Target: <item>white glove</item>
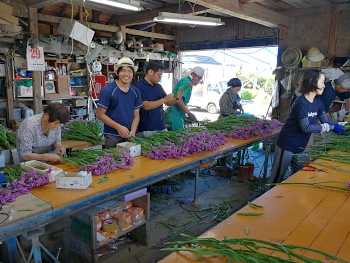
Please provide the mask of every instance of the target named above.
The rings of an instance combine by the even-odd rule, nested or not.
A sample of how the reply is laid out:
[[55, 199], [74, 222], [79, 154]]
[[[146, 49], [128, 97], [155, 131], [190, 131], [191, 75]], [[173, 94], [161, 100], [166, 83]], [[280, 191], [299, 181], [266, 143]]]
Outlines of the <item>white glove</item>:
[[337, 123], [341, 126], [344, 126], [348, 124], [348, 122], [339, 122]]
[[321, 133], [325, 132], [329, 132], [330, 131], [330, 127], [328, 123], [325, 123], [321, 124], [322, 129], [321, 132]]

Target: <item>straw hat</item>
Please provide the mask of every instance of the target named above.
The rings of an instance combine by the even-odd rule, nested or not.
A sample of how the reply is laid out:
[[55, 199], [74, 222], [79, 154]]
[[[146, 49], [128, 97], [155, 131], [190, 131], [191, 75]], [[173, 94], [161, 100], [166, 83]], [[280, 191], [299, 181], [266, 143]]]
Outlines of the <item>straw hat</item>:
[[308, 60], [312, 62], [317, 62], [322, 61], [325, 57], [320, 51], [319, 49], [315, 47], [311, 47], [308, 51], [307, 56]]
[[138, 67], [134, 65], [133, 61], [130, 58], [124, 57], [120, 59], [119, 60], [118, 62], [115, 66], [114, 64], [114, 68], [115, 72], [119, 67], [125, 66], [128, 66], [133, 68], [135, 72], [137, 71]]

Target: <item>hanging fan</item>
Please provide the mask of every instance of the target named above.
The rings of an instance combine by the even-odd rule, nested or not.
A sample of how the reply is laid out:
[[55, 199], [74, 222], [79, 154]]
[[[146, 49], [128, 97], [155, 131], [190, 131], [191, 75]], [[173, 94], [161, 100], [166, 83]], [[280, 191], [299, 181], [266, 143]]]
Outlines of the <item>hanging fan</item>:
[[288, 48], [282, 53], [281, 60], [284, 66], [288, 68], [293, 68], [297, 66], [300, 62], [302, 58], [302, 54], [299, 48], [291, 47], [289, 48]]

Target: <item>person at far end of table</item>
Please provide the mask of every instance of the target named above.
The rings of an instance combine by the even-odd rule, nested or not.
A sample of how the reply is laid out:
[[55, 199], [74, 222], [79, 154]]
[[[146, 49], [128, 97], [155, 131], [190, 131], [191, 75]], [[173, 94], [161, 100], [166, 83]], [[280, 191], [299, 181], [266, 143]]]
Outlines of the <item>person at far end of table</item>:
[[[321, 95], [317, 95], [316, 98], [322, 101], [329, 120], [333, 120], [331, 116], [328, 112], [329, 110], [332, 106], [334, 100], [338, 97], [342, 100], [346, 100], [346, 112], [350, 112], [350, 73], [346, 73], [337, 78], [337, 79], [326, 82], [324, 91]], [[344, 126], [348, 123], [346, 122], [340, 122], [339, 124], [343, 126]]]
[[111, 148], [116, 147], [116, 144], [127, 141], [131, 136], [135, 136], [140, 118], [139, 112], [141, 107], [143, 106], [140, 92], [137, 88], [130, 84], [137, 69], [132, 60], [125, 57], [120, 59], [114, 67], [117, 78], [117, 80], [106, 85], [101, 91], [97, 111], [97, 118], [101, 120], [104, 124], [105, 148]]
[[134, 85], [139, 89], [142, 99], [143, 107], [140, 111], [140, 121], [138, 129], [139, 133], [138, 134], [139, 137], [145, 138], [152, 135], [157, 131], [167, 131], [165, 124], [165, 119], [164, 115], [163, 104], [170, 106], [174, 105], [178, 101], [176, 100], [182, 99], [182, 93], [178, 92], [175, 98], [173, 93], [167, 94], [159, 83], [161, 81], [164, 70], [163, 64], [156, 62], [152, 61], [147, 64], [146, 70], [146, 74], [144, 78]]
[[185, 90], [185, 89], [189, 84], [191, 82], [196, 82], [197, 84], [202, 81], [204, 74], [204, 69], [200, 67], [194, 67], [190, 72], [188, 76], [179, 80], [179, 81], [176, 85], [173, 90], [173, 94], [178, 94], [179, 91], [183, 92], [182, 99], [177, 101], [174, 105], [169, 108], [168, 113], [168, 120], [171, 126], [171, 130], [174, 131], [184, 129], [184, 119], [186, 115], [192, 122], [196, 122], [197, 120], [196, 116], [188, 110], [186, 106], [190, 100], [192, 92], [192, 86]]
[[65, 104], [57, 103], [51, 103], [45, 109], [43, 113], [28, 117], [23, 121], [18, 131], [17, 144], [17, 150], [21, 161], [27, 161], [32, 160], [54, 162], [59, 162], [61, 161], [60, 157], [67, 151], [61, 144], [61, 124], [64, 124], [70, 120], [70, 114], [68, 108]]
[[[305, 153], [306, 153], [305, 149], [312, 133], [327, 132], [332, 130], [336, 133], [341, 133], [345, 131], [340, 125], [335, 122], [329, 121], [324, 109], [323, 102], [314, 97], [317, 95], [322, 95], [325, 87], [325, 76], [323, 73], [316, 70], [306, 70], [301, 78], [299, 91], [302, 95], [293, 103], [291, 110], [277, 138], [274, 159], [273, 161], [271, 175], [269, 179], [269, 183], [280, 183], [283, 179], [288, 167], [291, 166], [292, 175], [293, 174], [302, 169], [306, 158]], [[317, 117], [322, 125], [317, 125], [316, 122]]]

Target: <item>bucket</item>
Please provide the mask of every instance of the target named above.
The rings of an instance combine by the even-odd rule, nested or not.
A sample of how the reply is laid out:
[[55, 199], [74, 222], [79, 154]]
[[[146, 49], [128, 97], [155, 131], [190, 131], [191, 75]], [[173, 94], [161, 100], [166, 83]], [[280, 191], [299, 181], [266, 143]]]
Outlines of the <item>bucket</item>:
[[19, 156], [17, 150], [18, 149], [12, 149], [11, 151], [13, 159], [14, 165], [19, 165], [20, 163]]
[[349, 122], [350, 124], [350, 115], [345, 115], [344, 118], [344, 122]]
[[6, 154], [2, 153], [0, 155], [0, 167], [5, 167], [5, 155]]
[[10, 162], [10, 158], [11, 154], [10, 155], [10, 150], [2, 150], [2, 153], [5, 154], [5, 162], [6, 164]]

